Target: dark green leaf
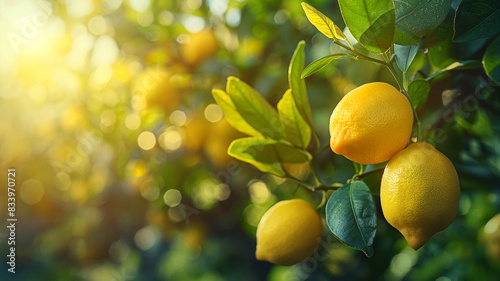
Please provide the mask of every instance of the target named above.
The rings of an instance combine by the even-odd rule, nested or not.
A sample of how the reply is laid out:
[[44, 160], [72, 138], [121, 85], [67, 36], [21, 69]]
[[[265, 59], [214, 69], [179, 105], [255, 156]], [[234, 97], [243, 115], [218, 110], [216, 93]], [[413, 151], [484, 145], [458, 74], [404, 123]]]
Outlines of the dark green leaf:
[[429, 81], [441, 74], [448, 71], [460, 69], [464, 69], [475, 68], [481, 66], [481, 62], [480, 61], [472, 60], [466, 60], [468, 61], [455, 62], [442, 69], [431, 75], [426, 78], [425, 80]]
[[402, 45], [416, 45], [421, 37], [429, 34], [441, 24], [445, 18], [451, 6], [452, 0], [407, 0], [403, 1], [394, 1], [396, 17], [396, 28], [394, 36], [394, 43]]
[[234, 127], [237, 130], [245, 134], [258, 137], [262, 136], [261, 133], [246, 122], [237, 110], [236, 107], [231, 99], [228, 94], [221, 90], [215, 89], [211, 91], [215, 100], [220, 107], [223, 111], [226, 118], [230, 125]]
[[394, 4], [392, 0], [381, 0], [377, 1], [371, 0], [339, 0], [340, 9], [345, 22], [354, 37], [360, 43], [368, 50], [374, 53], [384, 53], [391, 45], [393, 41], [395, 26], [395, 17]]
[[310, 160], [311, 156], [308, 152], [293, 146], [292, 145], [282, 141], [252, 137], [241, 138], [232, 142], [228, 150], [229, 155], [245, 162], [252, 164], [261, 171], [271, 173], [278, 176], [283, 177], [285, 173], [281, 166], [281, 163], [302, 163]]
[[430, 83], [427, 81], [423, 79], [417, 79], [410, 83], [408, 90], [409, 95], [412, 101], [413, 106], [416, 108], [420, 105], [421, 105], [425, 102], [430, 91]]
[[422, 48], [427, 48], [434, 47], [444, 42], [448, 42], [452, 40], [453, 34], [453, 23], [455, 14], [455, 10], [452, 8], [450, 8], [445, 18], [441, 24], [431, 33], [426, 36], [422, 44]]
[[455, 42], [463, 42], [492, 36], [500, 32], [500, 1], [496, 0], [463, 0], [457, 8], [455, 16], [454, 27], [455, 31], [453, 36]]
[[357, 58], [347, 54], [332, 54], [316, 60], [307, 66], [302, 73], [301, 78], [305, 78], [313, 74], [321, 69], [327, 65], [332, 61], [335, 59], [343, 57], [349, 57], [355, 59]]
[[283, 126], [286, 140], [297, 146], [302, 148], [306, 148], [309, 144], [311, 137], [311, 129], [300, 114], [293, 98], [291, 90], [287, 90], [280, 101], [277, 106], [280, 120]]
[[345, 36], [338, 26], [329, 18], [319, 11], [310, 5], [304, 2], [301, 3], [301, 4], [308, 19], [316, 28], [326, 36], [330, 38], [345, 39]]
[[373, 241], [375, 236], [377, 220], [375, 206], [372, 196], [368, 187], [363, 181], [355, 181], [341, 187], [332, 194], [327, 203], [326, 208], [326, 221], [329, 228], [334, 235], [341, 241], [349, 246], [362, 251], [370, 258], [373, 254]]
[[233, 102], [237, 111], [246, 122], [251, 125], [254, 129], [259, 131], [263, 135], [271, 138], [278, 139], [284, 136], [282, 127], [279, 121], [279, 117], [276, 111], [258, 92], [248, 85], [235, 77], [229, 77], [227, 84], [227, 93]]
[[313, 124], [311, 111], [307, 95], [307, 92], [305, 82], [301, 77], [301, 74], [304, 68], [304, 64], [305, 58], [304, 51], [305, 41], [300, 41], [293, 55], [289, 66], [288, 75], [289, 83], [289, 87], [292, 91], [292, 95], [299, 111], [302, 116], [311, 128], [313, 128]]
[[482, 63], [485, 70], [488, 76], [496, 83], [500, 86], [500, 37], [498, 37], [489, 45], [483, 57]]
[[395, 44], [394, 46], [394, 50], [396, 58], [397, 66], [398, 64], [399, 69], [405, 72], [407, 71], [414, 59], [422, 43], [422, 40], [419, 40], [418, 45], [406, 46], [399, 45]]

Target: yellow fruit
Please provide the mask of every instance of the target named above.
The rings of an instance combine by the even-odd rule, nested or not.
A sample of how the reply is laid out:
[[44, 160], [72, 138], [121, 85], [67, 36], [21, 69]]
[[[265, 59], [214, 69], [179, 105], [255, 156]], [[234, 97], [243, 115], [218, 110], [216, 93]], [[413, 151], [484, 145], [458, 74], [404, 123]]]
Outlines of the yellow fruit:
[[411, 135], [413, 120], [413, 111], [410, 103], [406, 97], [391, 85], [380, 82], [376, 82], [363, 85], [352, 90], [338, 103], [332, 114], [330, 121], [330, 134], [331, 138], [330, 145], [333, 152], [342, 155], [351, 160], [363, 164], [375, 164], [389, 160], [392, 156], [405, 147]]
[[310, 166], [309, 162], [305, 162], [301, 163], [281, 163], [282, 168], [283, 168], [286, 173], [294, 178], [301, 180], [306, 180], [308, 175], [310, 171]]
[[256, 235], [257, 241], [256, 258], [259, 260], [265, 260], [278, 265], [292, 265], [298, 263], [313, 254], [319, 243], [322, 235], [322, 222], [315, 208], [309, 203], [301, 199], [293, 199], [279, 202], [269, 209], [262, 218], [258, 226]]
[[210, 132], [203, 146], [205, 154], [218, 169], [224, 169], [227, 165], [230, 160], [235, 159], [230, 156], [227, 153], [228, 148], [232, 141], [240, 137], [245, 136], [236, 130], [229, 124], [225, 118], [224, 118], [219, 121], [215, 123], [211, 123], [209, 128]]
[[500, 260], [500, 213], [489, 220], [485, 226], [483, 232], [486, 239], [486, 243], [489, 256], [494, 259]]
[[207, 137], [210, 133], [209, 128], [210, 124], [203, 114], [203, 113], [197, 112], [190, 116], [187, 122], [184, 127], [185, 131], [185, 138], [183, 144], [185, 148], [191, 151], [196, 151], [202, 147]]
[[181, 83], [174, 78], [174, 73], [164, 68], [155, 68], [151, 67], [143, 71], [136, 79], [132, 89], [133, 94], [142, 98], [147, 108], [158, 107], [170, 111], [174, 110], [179, 105], [181, 98], [180, 88], [182, 87]]
[[381, 205], [386, 220], [394, 227], [399, 230], [412, 248], [416, 250], [423, 246], [429, 240], [432, 235], [445, 229], [452, 223], [456, 216], [458, 209], [460, 194], [459, 180], [455, 168], [449, 159], [430, 144], [423, 142], [413, 144], [396, 154], [388, 163], [383, 174], [380, 193]]
[[189, 39], [186, 43], [181, 45], [181, 53], [182, 57], [187, 64], [193, 65], [198, 63], [208, 58], [213, 56], [217, 53], [219, 46], [217, 40], [214, 35], [212, 31], [208, 30], [205, 30], [189, 35]]

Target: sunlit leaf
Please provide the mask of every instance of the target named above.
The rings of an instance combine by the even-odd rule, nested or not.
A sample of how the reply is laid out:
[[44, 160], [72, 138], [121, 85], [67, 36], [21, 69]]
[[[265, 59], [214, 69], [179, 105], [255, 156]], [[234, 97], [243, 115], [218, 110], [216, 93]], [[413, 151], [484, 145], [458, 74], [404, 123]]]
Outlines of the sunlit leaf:
[[455, 14], [454, 27], [455, 31], [453, 36], [455, 42], [463, 42], [492, 36], [496, 34], [500, 33], [500, 1], [496, 0], [462, 0], [458, 6]]
[[259, 131], [262, 135], [272, 138], [278, 139], [283, 137], [283, 130], [279, 121], [279, 117], [275, 109], [254, 89], [242, 81], [235, 77], [229, 77], [227, 83], [227, 87], [226, 91], [233, 102], [236, 109], [243, 119], [255, 129]]
[[332, 20], [309, 4], [302, 2], [301, 4], [308, 19], [318, 30], [326, 36], [330, 38], [345, 39], [346, 37], [340, 29]]
[[483, 57], [482, 63], [485, 70], [488, 76], [496, 83], [500, 86], [500, 37], [496, 38], [488, 47]]
[[311, 160], [311, 155], [305, 151], [282, 141], [252, 137], [247, 138], [241, 138], [232, 142], [228, 150], [228, 154], [233, 157], [240, 160], [251, 164], [263, 172], [271, 173], [278, 176], [283, 177], [285, 173], [280, 163], [302, 163]]
[[313, 128], [311, 109], [309, 104], [305, 82], [301, 77], [301, 74], [304, 68], [304, 64], [305, 58], [304, 51], [305, 41], [300, 41], [292, 57], [289, 67], [288, 71], [289, 87], [292, 91], [292, 95], [299, 111], [302, 116], [311, 128]]
[[384, 53], [391, 45], [393, 41], [395, 26], [395, 15], [394, 4], [392, 0], [339, 0], [340, 9], [345, 22], [355, 39], [371, 52], [376, 53]]
[[245, 134], [258, 137], [263, 135], [261, 133], [249, 124], [244, 119], [237, 110], [236, 107], [230, 97], [222, 90], [215, 89], [211, 91], [215, 100], [224, 112], [225, 117], [230, 124], [237, 130]]
[[397, 0], [394, 1], [396, 17], [396, 28], [394, 36], [394, 43], [402, 45], [416, 45], [420, 38], [429, 34], [441, 24], [445, 18], [450, 8], [452, 0], [405, 0], [403, 1]]
[[429, 81], [441, 74], [448, 71], [459, 69], [466, 69], [479, 67], [481, 66], [481, 62], [480, 61], [472, 60], [466, 60], [468, 61], [455, 62], [440, 70], [426, 78], [427, 81]]
[[373, 254], [373, 243], [376, 231], [376, 227], [377, 221], [375, 205], [372, 196], [368, 187], [363, 181], [354, 181], [343, 186], [336, 190], [329, 199], [326, 206], [326, 221], [329, 228], [334, 235], [341, 241], [349, 246], [362, 251], [370, 258]]
[[304, 70], [301, 75], [301, 78], [305, 78], [315, 73], [323, 68], [335, 59], [337, 59], [343, 57], [347, 57], [355, 59], [357, 59], [356, 57], [346, 54], [332, 54], [316, 60], [307, 66]]
[[311, 129], [300, 114], [298, 110], [292, 95], [291, 90], [287, 90], [280, 101], [277, 106], [279, 117], [283, 126], [285, 135], [285, 139], [289, 141], [293, 144], [299, 147], [306, 148], [309, 144], [311, 137]]

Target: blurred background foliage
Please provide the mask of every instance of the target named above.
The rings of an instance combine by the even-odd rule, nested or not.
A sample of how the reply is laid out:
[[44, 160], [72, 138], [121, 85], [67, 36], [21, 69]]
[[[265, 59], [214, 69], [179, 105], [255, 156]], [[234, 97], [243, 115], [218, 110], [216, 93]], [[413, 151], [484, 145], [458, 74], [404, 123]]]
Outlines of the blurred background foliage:
[[[287, 66], [299, 40], [306, 40], [306, 63], [338, 50], [307, 21], [298, 0], [164, 0], [1, 0], [0, 5], [0, 166], [0, 182], [6, 183], [6, 168], [15, 167], [17, 171], [17, 229], [16, 275], [6, 272], [7, 228], [0, 231], [2, 280], [397, 280], [495, 280], [500, 270], [500, 218], [491, 219], [500, 211], [500, 102], [497, 86], [490, 81], [481, 68], [449, 72], [434, 79], [428, 100], [419, 109], [425, 135], [454, 162], [460, 175], [462, 192], [458, 217], [451, 227], [436, 236], [422, 249], [416, 252], [409, 248], [402, 236], [379, 216], [374, 257], [370, 259], [342, 244], [326, 231], [317, 253], [303, 263], [290, 267], [275, 266], [254, 259], [256, 226], [264, 212], [278, 200], [301, 197], [317, 205], [321, 198], [288, 181], [262, 173], [249, 165], [230, 158], [226, 153], [229, 143], [242, 135], [229, 126], [211, 95], [211, 88], [224, 88], [227, 76], [234, 75], [257, 89], [275, 106], [287, 88]], [[306, 80], [316, 129], [323, 144], [328, 142], [328, 121], [332, 110], [343, 95], [355, 87], [372, 81], [384, 81], [394, 84], [389, 72], [370, 62], [340, 59]], [[446, 43], [419, 53], [411, 68], [429, 73], [458, 60], [480, 59], [489, 41], [482, 39], [465, 43]], [[345, 181], [354, 174], [350, 162], [328, 150], [321, 154], [315, 164], [325, 182]], [[344, 27], [336, 1], [316, 0], [309, 2]], [[375, 195], [379, 192], [380, 173], [365, 178]], [[7, 203], [6, 192], [1, 191], [0, 200]], [[5, 222], [7, 212], [2, 209], [0, 217]], [[304, 167], [293, 167], [299, 175]]]

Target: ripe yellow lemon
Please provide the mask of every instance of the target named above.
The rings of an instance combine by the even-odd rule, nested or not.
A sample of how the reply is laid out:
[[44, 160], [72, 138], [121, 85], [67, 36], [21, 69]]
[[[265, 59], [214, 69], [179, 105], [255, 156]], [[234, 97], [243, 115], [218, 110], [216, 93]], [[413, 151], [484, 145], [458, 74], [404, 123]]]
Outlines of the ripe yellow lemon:
[[292, 265], [300, 262], [314, 253], [321, 239], [322, 233], [322, 222], [315, 208], [309, 203], [301, 199], [294, 199], [279, 202], [269, 209], [262, 218], [258, 226], [256, 235], [257, 241], [256, 258], [259, 260], [265, 260], [278, 265]]
[[458, 210], [460, 191], [458, 175], [451, 161], [443, 154], [427, 143], [421, 142], [413, 144], [396, 154], [388, 163], [383, 174], [380, 193], [381, 205], [386, 220], [394, 227], [400, 231], [412, 248], [416, 250], [423, 246], [434, 234], [443, 230], [449, 226], [455, 218]]
[[189, 35], [188, 41], [180, 46], [181, 52], [182, 57], [187, 64], [193, 65], [199, 63], [204, 60], [215, 55], [219, 48], [218, 42], [215, 36], [211, 30], [205, 30], [195, 33]]
[[386, 161], [405, 147], [411, 136], [413, 120], [413, 111], [409, 100], [395, 88], [387, 83], [376, 82], [362, 85], [349, 92], [338, 104], [331, 115], [330, 124], [331, 148], [334, 153], [342, 155], [351, 160], [363, 164], [374, 164]]

